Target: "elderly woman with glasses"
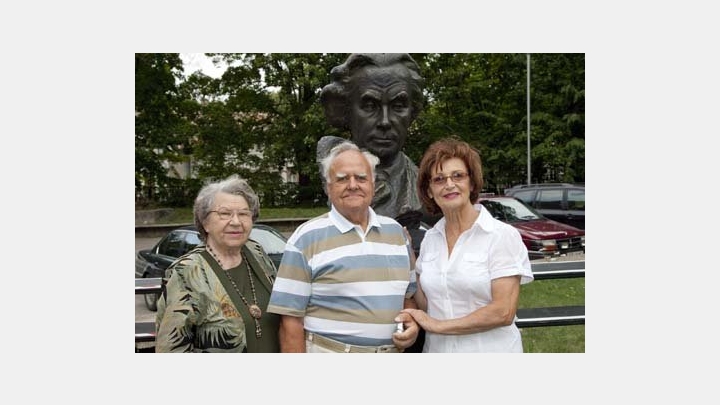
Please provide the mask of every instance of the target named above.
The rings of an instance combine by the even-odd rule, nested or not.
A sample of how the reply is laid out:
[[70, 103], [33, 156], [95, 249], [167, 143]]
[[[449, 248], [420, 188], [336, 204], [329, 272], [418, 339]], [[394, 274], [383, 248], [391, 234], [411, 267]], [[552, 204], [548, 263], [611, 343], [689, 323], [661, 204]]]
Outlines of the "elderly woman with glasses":
[[156, 321], [156, 352], [220, 352], [224, 353], [259, 352], [279, 352], [278, 328], [279, 316], [266, 311], [276, 272], [274, 265], [260, 245], [248, 238], [259, 213], [259, 199], [250, 186], [235, 175], [222, 181], [209, 184], [201, 189], [194, 203], [194, 221], [203, 243], [174, 262], [166, 271], [167, 283], [159, 300]]
[[417, 291], [415, 296], [419, 309], [405, 309], [425, 331], [424, 352], [523, 352], [520, 332], [514, 323], [521, 285], [533, 280], [528, 254], [519, 233], [515, 228], [496, 219], [481, 205], [475, 203], [483, 186], [483, 178], [480, 155], [467, 143], [453, 137], [434, 142], [422, 156], [417, 183], [418, 192], [425, 208], [432, 214], [442, 212], [443, 217], [425, 234], [416, 263]]

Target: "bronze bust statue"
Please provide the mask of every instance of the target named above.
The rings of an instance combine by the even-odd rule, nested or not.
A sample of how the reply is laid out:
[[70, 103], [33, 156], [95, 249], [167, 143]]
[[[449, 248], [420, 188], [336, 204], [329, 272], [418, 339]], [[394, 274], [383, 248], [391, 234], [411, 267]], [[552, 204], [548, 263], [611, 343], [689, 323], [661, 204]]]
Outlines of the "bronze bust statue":
[[[417, 195], [416, 184], [418, 168], [402, 151], [408, 135], [408, 128], [422, 109], [424, 80], [419, 73], [419, 67], [409, 54], [351, 54], [344, 63], [333, 68], [330, 74], [333, 81], [322, 89], [320, 98], [328, 123], [337, 128], [350, 131], [350, 141], [378, 156], [380, 162], [376, 169], [376, 188], [372, 206], [376, 213], [394, 218], [411, 216], [419, 220], [422, 205]], [[319, 162], [341, 138], [326, 135], [318, 141], [317, 156]]]

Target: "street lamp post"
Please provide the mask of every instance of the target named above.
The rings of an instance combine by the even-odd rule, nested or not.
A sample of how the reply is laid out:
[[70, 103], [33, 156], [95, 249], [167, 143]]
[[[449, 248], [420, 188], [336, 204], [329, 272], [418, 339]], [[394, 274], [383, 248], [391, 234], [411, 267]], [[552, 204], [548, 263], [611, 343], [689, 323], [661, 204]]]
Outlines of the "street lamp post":
[[531, 183], [531, 157], [530, 134], [530, 127], [531, 123], [530, 112], [530, 55], [528, 52], [527, 57], [527, 184], [530, 185]]

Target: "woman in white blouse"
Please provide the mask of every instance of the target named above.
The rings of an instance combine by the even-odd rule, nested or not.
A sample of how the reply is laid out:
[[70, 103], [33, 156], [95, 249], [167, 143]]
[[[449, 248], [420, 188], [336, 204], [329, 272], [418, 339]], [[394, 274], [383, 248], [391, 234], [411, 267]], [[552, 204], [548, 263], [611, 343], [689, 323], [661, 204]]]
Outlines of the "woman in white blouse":
[[416, 263], [418, 290], [415, 297], [420, 309], [405, 309], [422, 327], [426, 333], [423, 352], [523, 352], [520, 332], [514, 324], [521, 285], [533, 280], [528, 254], [519, 233], [515, 228], [496, 219], [481, 205], [475, 205], [483, 185], [480, 154], [467, 143], [454, 138], [448, 138], [433, 143], [424, 154], [419, 168], [418, 193], [427, 211], [432, 214], [442, 212], [443, 217], [425, 234]]

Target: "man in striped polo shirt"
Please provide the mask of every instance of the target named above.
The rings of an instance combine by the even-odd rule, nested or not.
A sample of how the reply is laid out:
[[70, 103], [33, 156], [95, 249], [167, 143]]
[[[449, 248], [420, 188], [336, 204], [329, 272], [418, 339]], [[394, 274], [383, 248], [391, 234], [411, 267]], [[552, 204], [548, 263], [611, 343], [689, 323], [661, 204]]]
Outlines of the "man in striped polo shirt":
[[[411, 264], [415, 257], [404, 229], [394, 219], [376, 214], [370, 206], [374, 193], [374, 171], [379, 159], [367, 151], [362, 151], [352, 142], [346, 141], [334, 147], [321, 162], [321, 174], [324, 178], [325, 190], [331, 202], [330, 212], [310, 220], [298, 227], [288, 241], [273, 289], [267, 311], [282, 315], [280, 330], [281, 352], [399, 352], [412, 345], [417, 338], [419, 327], [413, 319], [400, 311], [404, 308], [417, 308], [413, 296], [417, 288]], [[402, 323], [403, 332], [398, 330], [398, 323]]]

